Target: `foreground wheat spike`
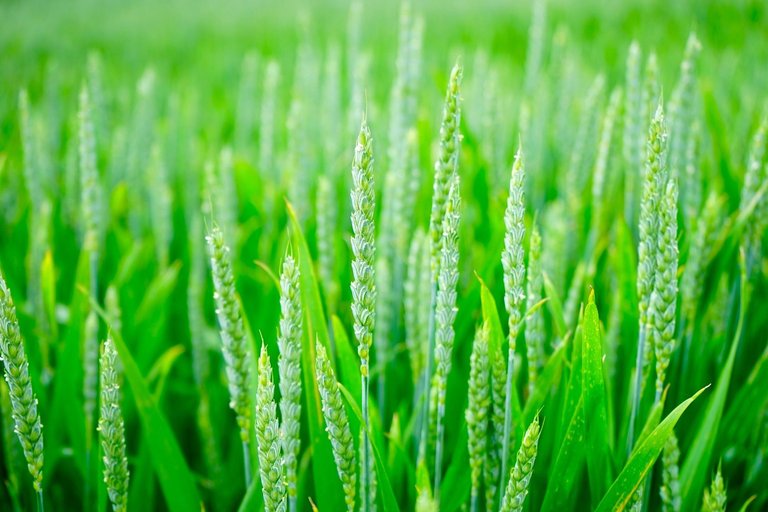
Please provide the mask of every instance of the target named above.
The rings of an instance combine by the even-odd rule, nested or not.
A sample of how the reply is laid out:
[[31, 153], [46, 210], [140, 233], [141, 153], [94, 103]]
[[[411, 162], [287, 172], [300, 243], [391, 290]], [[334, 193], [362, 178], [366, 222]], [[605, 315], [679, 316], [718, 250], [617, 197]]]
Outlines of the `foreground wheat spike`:
[[470, 359], [470, 370], [468, 390], [468, 404], [465, 414], [468, 430], [468, 448], [470, 460], [471, 476], [471, 511], [478, 511], [479, 499], [483, 470], [487, 456], [488, 432], [488, 416], [490, 405], [490, 370], [488, 350], [488, 328], [484, 325], [477, 329]]
[[461, 138], [460, 129], [461, 111], [460, 90], [463, 73], [463, 67], [457, 63], [452, 69], [446, 94], [440, 132], [439, 154], [435, 163], [432, 202], [430, 217], [429, 231], [431, 244], [433, 279], [437, 279], [437, 267], [440, 255], [440, 241], [442, 224], [453, 176], [457, 171]]
[[32, 478], [35, 491], [42, 497], [43, 461], [43, 439], [42, 426], [38, 410], [38, 402], [32, 387], [29, 371], [29, 366], [12, 298], [3, 276], [0, 274], [0, 357], [4, 364], [4, 376], [8, 386], [15, 431], [21, 443], [28, 468]]
[[280, 403], [284, 465], [286, 472], [286, 481], [289, 499], [289, 510], [295, 510], [296, 504], [298, 455], [300, 448], [301, 384], [301, 367], [302, 306], [299, 291], [299, 269], [293, 257], [289, 254], [285, 256], [280, 277], [280, 303], [281, 317], [279, 325], [278, 343], [279, 351], [278, 367], [280, 380], [279, 384], [281, 397]]
[[107, 487], [109, 497], [115, 512], [122, 512], [127, 510], [129, 476], [128, 463], [126, 456], [125, 429], [120, 406], [121, 396], [119, 380], [119, 362], [118, 355], [112, 340], [108, 338], [103, 345], [100, 364], [101, 410], [98, 427], [100, 439], [104, 454], [103, 458], [104, 466], [104, 481]]
[[250, 481], [250, 464], [248, 453], [249, 434], [253, 425], [251, 399], [248, 392], [250, 377], [249, 351], [232, 269], [229, 248], [225, 243], [223, 235], [219, 227], [214, 227], [206, 238], [210, 254], [214, 288], [214, 299], [216, 306], [216, 312], [220, 328], [222, 341], [222, 351], [224, 356], [230, 397], [230, 407], [235, 411], [241, 439], [244, 447], [244, 459], [246, 475], [246, 481]]
[[660, 401], [666, 376], [666, 372], [675, 343], [676, 308], [678, 294], [677, 271], [678, 267], [677, 226], [677, 212], [678, 190], [676, 180], [672, 179], [667, 185], [663, 202], [660, 206], [658, 242], [656, 250], [656, 258], [654, 287], [649, 308], [651, 314], [649, 319], [653, 324], [649, 331], [652, 335], [656, 361], [656, 402]]
[[503, 446], [503, 435], [505, 416], [505, 404], [506, 366], [500, 346], [496, 346], [495, 353], [490, 353], [491, 381], [491, 405], [490, 430], [487, 461], [484, 477], [486, 489], [486, 503], [488, 512], [494, 512], [498, 510], [497, 506], [500, 477], [500, 469]]
[[375, 313], [376, 297], [374, 263], [375, 259], [374, 224], [375, 197], [373, 167], [372, 138], [365, 116], [362, 122], [355, 149], [352, 168], [353, 188], [351, 193], [352, 205], [351, 221], [353, 232], [351, 244], [354, 259], [352, 263], [353, 279], [351, 286], [355, 337], [358, 343], [358, 353], [360, 360], [362, 399], [362, 411], [364, 428], [360, 430], [364, 438], [361, 448], [361, 487], [362, 511], [370, 512], [370, 504], [368, 500], [368, 491], [370, 484], [368, 468], [369, 447], [365, 433], [369, 424], [369, 408], [368, 403], [370, 350], [375, 324]]
[[435, 335], [435, 313], [440, 253], [440, 242], [442, 225], [453, 176], [457, 174], [458, 162], [461, 139], [460, 126], [461, 112], [460, 89], [463, 72], [461, 65], [457, 62], [452, 69], [446, 93], [441, 124], [439, 150], [434, 169], [433, 190], [428, 235], [428, 241], [430, 253], [430, 291], [429, 314], [427, 328], [427, 356], [422, 378], [422, 396], [429, 400], [429, 405], [425, 405], [422, 412], [418, 460], [424, 461], [429, 445], [430, 431], [434, 424], [431, 420], [432, 415], [429, 409], [433, 400], [434, 392], [430, 390], [432, 374], [433, 350]]
[[660, 488], [660, 495], [662, 502], [662, 512], [679, 512], [681, 508], [681, 501], [679, 475], [679, 463], [680, 453], [677, 438], [673, 431], [664, 447], [662, 461], [663, 466], [662, 477], [662, 484]]
[[717, 472], [713, 479], [710, 488], [704, 490], [702, 512], [725, 512], [727, 497], [726, 491], [720, 468], [719, 466]]
[[529, 483], [532, 475], [537, 452], [538, 443], [541, 430], [538, 417], [536, 417], [526, 431], [522, 444], [518, 452], [516, 462], [514, 467], [510, 474], [509, 479], [500, 509], [503, 512], [519, 512], [523, 510], [523, 506], [528, 492]]
[[515, 371], [515, 359], [516, 343], [522, 321], [521, 308], [525, 300], [524, 286], [525, 274], [523, 239], [525, 231], [524, 218], [525, 209], [524, 198], [524, 187], [525, 175], [522, 148], [518, 148], [513, 164], [509, 186], [509, 191], [504, 218], [505, 229], [504, 246], [502, 257], [505, 308], [508, 314], [508, 334], [509, 346], [505, 392], [505, 411], [500, 488], [504, 489], [507, 476], [509, 446], [512, 430], [512, 393]]
[[266, 512], [285, 512], [287, 498], [284, 474], [283, 459], [281, 455], [280, 436], [280, 428], [276, 412], [276, 406], [274, 398], [274, 387], [271, 363], [265, 345], [262, 345], [258, 365], [258, 375], [256, 395], [256, 406], [255, 427], [258, 450], [259, 469]]
[[460, 194], [460, 181], [458, 175], [454, 175], [451, 186], [442, 228], [441, 243], [441, 255], [439, 267], [438, 288], [435, 314], [436, 320], [435, 343], [435, 384], [437, 400], [437, 434], [435, 460], [435, 476], [434, 495], [438, 504], [441, 478], [444, 435], [447, 379], [452, 367], [452, 359], [455, 336], [454, 325], [457, 313], [457, 291], [459, 255], [459, 228], [461, 201]]
[[666, 180], [666, 139], [667, 135], [663, 107], [659, 104], [649, 128], [647, 147], [647, 153], [639, 223], [637, 286], [639, 314], [639, 333], [631, 412], [628, 436], [629, 440], [627, 449], [630, 451], [634, 442], [634, 433], [645, 370], [650, 361], [651, 349], [647, 335], [647, 327], [649, 323], [648, 310], [653, 289], [655, 261], [657, 246], [659, 208]]
[[[528, 387], [529, 395], [533, 392], [539, 372], [543, 363], [544, 353], [544, 339], [545, 339], [543, 314], [541, 309], [529, 314], [525, 322], [525, 336], [528, 365]], [[541, 237], [538, 227], [534, 226], [531, 233], [529, 244], [529, 254], [527, 278], [527, 295], [526, 310], [530, 311], [541, 299], [543, 280], [541, 265]]]
[[337, 382], [325, 348], [321, 343], [316, 342], [316, 373], [319, 392], [321, 397], [323, 414], [326, 424], [326, 429], [330, 439], [337, 471], [343, 487], [348, 512], [354, 512], [356, 484], [357, 479], [355, 450], [349, 425], [349, 421]]

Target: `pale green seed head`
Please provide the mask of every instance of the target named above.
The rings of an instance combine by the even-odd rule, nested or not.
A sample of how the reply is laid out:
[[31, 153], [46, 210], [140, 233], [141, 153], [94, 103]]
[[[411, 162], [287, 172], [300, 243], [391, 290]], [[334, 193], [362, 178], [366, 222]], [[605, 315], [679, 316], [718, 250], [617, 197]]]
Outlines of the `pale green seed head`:
[[726, 509], [727, 495], [725, 486], [719, 466], [717, 472], [713, 479], [709, 489], [705, 489], [703, 499], [702, 512], [725, 512]]
[[250, 380], [249, 346], [247, 342], [239, 301], [235, 286], [229, 247], [225, 244], [223, 233], [218, 227], [214, 227], [206, 238], [210, 256], [214, 288], [214, 299], [220, 330], [230, 398], [230, 406], [236, 413], [242, 441], [248, 442], [253, 419], [251, 401], [248, 391]]
[[435, 314], [436, 329], [435, 334], [435, 352], [437, 396], [439, 410], [445, 406], [445, 394], [448, 375], [452, 365], [452, 355], [455, 335], [454, 324], [457, 313], [457, 291], [459, 254], [458, 235], [461, 201], [458, 175], [454, 175], [447, 203], [446, 211], [443, 221], [441, 240], [441, 253]]
[[664, 446], [662, 461], [662, 484], [660, 488], [660, 495], [662, 502], [662, 512], [679, 512], [681, 509], [681, 500], [679, 476], [679, 463], [680, 453], [677, 438], [673, 432]]
[[658, 232], [658, 239], [654, 269], [655, 276], [652, 295], [649, 306], [649, 321], [653, 322], [649, 330], [656, 358], [656, 386], [659, 397], [663, 389], [666, 373], [675, 344], [676, 309], [678, 291], [677, 276], [678, 263], [677, 228], [677, 212], [678, 190], [676, 180], [670, 180], [666, 188], [663, 201], [660, 205]]
[[526, 431], [522, 444], [518, 452], [515, 465], [511, 472], [501, 507], [501, 512], [518, 512], [522, 511], [528, 493], [528, 489], [534, 466], [537, 454], [539, 437], [541, 430], [538, 419], [538, 417], [536, 417]]
[[0, 275], [0, 358], [4, 364], [4, 376], [8, 386], [15, 431], [21, 443], [28, 468], [36, 491], [40, 492], [42, 488], [43, 472], [43, 439], [42, 426], [38, 409], [38, 402], [32, 387], [29, 371], [29, 365], [16, 314], [16, 310], [9, 290], [3, 277]]
[[98, 429], [103, 451], [104, 473], [104, 481], [107, 487], [109, 497], [115, 512], [127, 510], [129, 477], [128, 462], [126, 455], [125, 428], [120, 406], [121, 397], [118, 355], [112, 340], [108, 338], [103, 344], [100, 365], [101, 408]]
[[432, 203], [430, 218], [429, 230], [432, 247], [432, 268], [436, 280], [439, 263], [441, 228], [445, 214], [447, 200], [453, 176], [457, 173], [461, 138], [460, 130], [461, 108], [460, 90], [463, 73], [463, 68], [458, 62], [452, 69], [446, 94], [440, 132], [440, 138], [438, 158], [435, 162]]
[[326, 428], [330, 439], [337, 471], [345, 493], [345, 501], [349, 512], [354, 512], [356, 484], [356, 461], [355, 450], [346, 409], [330, 362], [325, 347], [318, 341], [316, 347], [317, 356], [316, 367], [316, 374]]
[[280, 280], [280, 306], [281, 314], [278, 337], [279, 356], [278, 363], [280, 382], [280, 407], [282, 422], [283, 457], [289, 496], [295, 496], [297, 489], [297, 471], [300, 446], [301, 387], [301, 350], [302, 328], [302, 307], [299, 289], [299, 268], [293, 257], [288, 253], [284, 259]]
[[271, 362], [264, 344], [262, 346], [260, 356], [258, 360], [258, 375], [256, 395], [255, 420], [255, 428], [258, 452], [259, 467], [265, 510], [269, 512], [285, 510], [287, 497], [280, 437], [280, 426], [277, 418]]
[[504, 246], [502, 254], [502, 263], [504, 274], [504, 304], [509, 316], [509, 332], [510, 350], [514, 351], [522, 320], [521, 308], [525, 300], [524, 284], [525, 278], [525, 271], [523, 239], [525, 233], [524, 216], [525, 211], [524, 192], [525, 171], [524, 169], [522, 148], [519, 148], [515, 156], [510, 179], [508, 196], [504, 218], [505, 229]]
[[477, 328], [470, 359], [470, 371], [468, 389], [468, 405], [464, 415], [468, 428], [468, 448], [470, 459], [472, 490], [473, 495], [479, 493], [483, 468], [487, 455], [489, 410], [490, 406], [490, 368], [488, 352], [488, 330], [485, 325]]
[[358, 352], [361, 362], [361, 374], [366, 377], [369, 372], [369, 360], [375, 322], [376, 295], [374, 266], [375, 258], [374, 223], [375, 201], [372, 143], [371, 133], [365, 117], [362, 122], [355, 149], [352, 168], [353, 188], [351, 193], [352, 205], [351, 221], [353, 233], [351, 244], [353, 256], [352, 269], [353, 273], [352, 292], [352, 310], [354, 321], [354, 331], [358, 344]]

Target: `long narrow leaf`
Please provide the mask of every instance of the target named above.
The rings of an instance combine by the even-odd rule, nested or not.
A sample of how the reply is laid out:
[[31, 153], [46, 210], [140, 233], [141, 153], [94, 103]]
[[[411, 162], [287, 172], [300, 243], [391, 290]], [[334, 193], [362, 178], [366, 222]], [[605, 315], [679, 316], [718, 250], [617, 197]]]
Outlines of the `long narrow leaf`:
[[700, 390], [673, 410], [634, 451], [632, 455], [597, 507], [596, 512], [618, 511], [623, 510], [638, 487], [646, 477], [654, 463], [660, 454], [666, 442], [671, 435], [675, 426], [682, 415], [692, 402], [698, 398], [707, 388], [705, 387]]

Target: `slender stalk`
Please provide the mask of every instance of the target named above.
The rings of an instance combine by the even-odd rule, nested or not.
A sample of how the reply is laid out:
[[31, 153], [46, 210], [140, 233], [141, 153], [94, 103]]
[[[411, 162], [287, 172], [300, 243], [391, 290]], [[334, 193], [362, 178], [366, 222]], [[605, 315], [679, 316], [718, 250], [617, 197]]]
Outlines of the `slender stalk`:
[[369, 386], [369, 378], [366, 374], [361, 376], [362, 400], [362, 412], [364, 428], [362, 430], [361, 465], [363, 469], [361, 472], [361, 510], [365, 512], [369, 511], [371, 506], [369, 499], [370, 495], [368, 491], [370, 483], [370, 475], [368, 469], [368, 461], [370, 456], [369, 449], [369, 444], [367, 432], [369, 424], [369, 406], [368, 402], [369, 398], [368, 390]]
[[430, 379], [433, 363], [435, 320], [434, 314], [437, 296], [437, 284], [435, 279], [432, 279], [430, 298], [429, 318], [427, 334], [427, 342], [428, 342], [426, 362], [422, 377], [421, 392], [422, 399], [421, 424], [421, 438], [419, 444], [418, 462], [423, 462], [426, 458], [427, 446], [429, 435], [429, 407], [430, 385]]
[[635, 424], [637, 420], [638, 411], [641, 394], [643, 375], [643, 366], [646, 332], [645, 325], [641, 324], [639, 330], [638, 345], [635, 369], [635, 377], [633, 385], [632, 400], [632, 405], [629, 423], [627, 439], [627, 456], [630, 456], [634, 445], [635, 435]]
[[44, 512], [45, 507], [44, 506], [44, 498], [42, 490], [38, 491], [37, 491], [36, 495], [37, 500], [37, 508], [38, 512]]

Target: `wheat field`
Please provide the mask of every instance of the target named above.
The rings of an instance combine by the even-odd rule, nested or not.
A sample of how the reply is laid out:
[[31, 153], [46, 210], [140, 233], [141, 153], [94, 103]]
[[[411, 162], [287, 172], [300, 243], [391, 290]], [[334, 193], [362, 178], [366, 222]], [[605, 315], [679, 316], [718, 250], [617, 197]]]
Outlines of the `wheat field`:
[[445, 511], [755, 511], [768, 509], [768, 156], [768, 7], [757, 0], [700, 2], [528, 0], [362, 2], [358, 0], [98, 3], [91, 0], [49, 5], [35, 0], [0, 2], [0, 360], [0, 509], [11, 511]]

